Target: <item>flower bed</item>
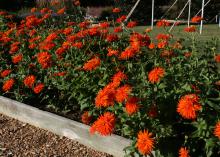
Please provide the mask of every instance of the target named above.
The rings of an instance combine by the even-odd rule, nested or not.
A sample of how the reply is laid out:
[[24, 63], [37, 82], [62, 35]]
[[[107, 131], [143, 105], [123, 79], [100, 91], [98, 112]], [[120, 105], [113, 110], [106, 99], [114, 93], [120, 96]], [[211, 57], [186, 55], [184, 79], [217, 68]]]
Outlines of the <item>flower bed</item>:
[[[82, 122], [91, 125], [90, 131], [92, 135], [96, 132], [104, 136], [116, 133], [132, 140], [133, 144], [125, 149], [128, 156], [150, 154], [154, 149], [156, 156], [185, 156], [212, 156], [219, 155], [220, 121], [218, 121], [220, 113], [220, 94], [219, 71], [217, 67], [220, 61], [220, 56], [217, 51], [219, 40], [211, 41], [202, 46], [195, 40], [196, 28], [192, 27], [185, 29], [186, 35], [193, 37], [186, 42], [180, 40], [176, 41], [170, 33], [158, 34], [155, 39], [150, 36], [150, 28], [143, 33], [134, 32], [132, 28], [138, 23], [128, 22], [126, 29], [122, 29], [121, 23], [125, 20], [126, 16], [121, 16], [114, 21], [109, 22], [105, 21], [96, 26], [92, 26], [88, 21], [72, 21], [66, 16], [62, 21], [50, 18], [52, 10], [45, 8], [41, 10], [42, 17], [29, 16], [18, 24], [9, 21], [11, 16], [4, 12], [0, 12], [1, 21], [0, 44], [0, 66], [1, 75], [0, 84], [2, 88], [1, 95], [29, 104], [51, 108], [57, 111], [69, 112], [79, 108], [82, 112]], [[158, 26], [167, 28], [170, 24], [163, 20], [159, 22]], [[113, 9], [115, 16], [120, 15], [120, 9]], [[66, 11], [62, 9], [56, 13], [62, 14]], [[114, 27], [114, 31], [110, 29], [110, 25]], [[32, 12], [37, 10], [32, 8]]]

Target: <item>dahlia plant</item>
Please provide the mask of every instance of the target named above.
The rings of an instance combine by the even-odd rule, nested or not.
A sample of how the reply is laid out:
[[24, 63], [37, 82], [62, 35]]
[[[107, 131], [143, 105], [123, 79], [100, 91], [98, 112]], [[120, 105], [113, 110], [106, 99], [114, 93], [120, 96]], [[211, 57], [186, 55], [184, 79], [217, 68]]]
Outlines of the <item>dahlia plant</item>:
[[[42, 108], [52, 108], [58, 112], [72, 113], [77, 111], [82, 113], [82, 122], [91, 126], [91, 134], [97, 133], [104, 136], [114, 133], [123, 136], [132, 140], [131, 146], [125, 148], [126, 156], [141, 156], [153, 154], [158, 157], [176, 156], [183, 157], [195, 156], [200, 157], [206, 156], [210, 157], [219, 156], [220, 136], [220, 123], [219, 119], [220, 113], [220, 73], [218, 68], [220, 61], [220, 55], [218, 51], [219, 38], [202, 45], [195, 40], [196, 29], [185, 29], [187, 37], [191, 35], [192, 39], [178, 40], [166, 31], [152, 38], [150, 28], [142, 33], [135, 32], [132, 28], [136, 26], [137, 22], [131, 21], [124, 24], [125, 16], [120, 15], [120, 8], [113, 8], [113, 14], [117, 18], [113, 21], [102, 21], [97, 25], [93, 25], [88, 21], [71, 21], [65, 13], [65, 7], [56, 12], [63, 16], [63, 21], [57, 25], [57, 18], [50, 17], [55, 10], [43, 8], [40, 16], [30, 15], [18, 23], [11, 21], [11, 17], [5, 12], [0, 12], [0, 16], [4, 24], [0, 31], [0, 77], [1, 95]], [[156, 26], [165, 28], [169, 26], [168, 21], [162, 20]], [[38, 11], [34, 8], [32, 12]]]

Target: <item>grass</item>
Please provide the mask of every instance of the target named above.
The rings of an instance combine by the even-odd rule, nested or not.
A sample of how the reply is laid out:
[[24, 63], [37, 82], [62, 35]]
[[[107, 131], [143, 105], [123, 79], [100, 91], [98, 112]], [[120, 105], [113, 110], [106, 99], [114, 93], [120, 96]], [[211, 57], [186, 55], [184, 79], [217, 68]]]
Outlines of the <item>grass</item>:
[[[220, 29], [218, 25], [216, 24], [207, 24], [209, 25], [204, 25], [204, 28], [202, 34], [196, 33], [196, 38], [203, 41], [208, 40], [214, 38], [220, 38]], [[184, 32], [183, 29], [187, 26], [185, 25], [181, 25], [179, 26], [175, 26], [171, 32], [171, 34], [173, 34], [175, 38], [181, 38], [190, 37], [189, 33]], [[163, 28], [159, 28], [155, 26], [151, 33], [150, 32], [150, 36], [154, 37], [155, 36], [160, 33], [166, 33], [166, 32]], [[145, 31], [146, 28], [150, 28], [150, 26], [138, 26], [133, 29], [138, 32], [141, 32]], [[197, 26], [197, 30], [199, 30], [199, 26]]]

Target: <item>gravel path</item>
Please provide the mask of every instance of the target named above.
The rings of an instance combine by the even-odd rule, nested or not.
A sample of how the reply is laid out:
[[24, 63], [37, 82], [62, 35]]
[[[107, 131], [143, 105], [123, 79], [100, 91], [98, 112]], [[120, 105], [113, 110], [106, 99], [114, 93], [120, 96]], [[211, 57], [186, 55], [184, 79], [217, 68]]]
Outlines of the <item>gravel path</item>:
[[0, 157], [110, 157], [112, 156], [104, 153], [98, 152], [82, 145], [75, 141], [62, 137], [56, 135], [52, 133], [32, 126], [0, 114]]

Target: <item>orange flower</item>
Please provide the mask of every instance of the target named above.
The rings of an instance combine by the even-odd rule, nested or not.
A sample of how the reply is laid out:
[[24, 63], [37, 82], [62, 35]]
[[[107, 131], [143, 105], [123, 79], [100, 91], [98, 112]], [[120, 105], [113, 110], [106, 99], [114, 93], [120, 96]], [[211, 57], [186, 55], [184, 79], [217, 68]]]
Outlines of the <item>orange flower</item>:
[[65, 7], [57, 11], [57, 14], [61, 15], [64, 14], [65, 10]]
[[148, 45], [149, 49], [154, 49], [155, 48], [155, 44], [154, 43], [150, 43], [149, 47]]
[[3, 71], [2, 71], [0, 76], [3, 78], [7, 76], [11, 73], [11, 70], [7, 69]]
[[201, 21], [202, 19], [202, 17], [198, 16], [194, 16], [191, 20], [191, 22], [197, 23]]
[[126, 18], [126, 17], [127, 16], [123, 15], [117, 19], [116, 20], [117, 23], [119, 23], [123, 22]]
[[166, 41], [160, 41], [157, 46], [160, 50], [161, 49], [168, 45], [168, 42]]
[[217, 63], [220, 63], [220, 54], [217, 54], [214, 58]]
[[164, 69], [160, 67], [157, 67], [155, 68], [149, 72], [148, 77], [149, 81], [152, 83], [158, 83], [163, 76], [164, 78], [165, 70]]
[[136, 49], [132, 47], [127, 47], [121, 54], [119, 58], [123, 60], [126, 60], [130, 58], [134, 57], [137, 52], [137, 49]]
[[128, 97], [132, 89], [131, 90], [131, 86], [127, 85], [123, 85], [125, 86], [120, 87], [116, 90], [116, 94], [115, 97], [117, 102], [121, 103], [127, 99], [128, 99]]
[[184, 31], [187, 32], [195, 32], [196, 31], [196, 27], [194, 26], [191, 26], [184, 28]]
[[37, 8], [32, 8], [31, 11], [31, 13], [33, 13], [37, 11]]
[[22, 54], [18, 54], [12, 57], [12, 62], [15, 64], [19, 63], [21, 60], [22, 62], [23, 56]]
[[38, 61], [44, 69], [50, 67], [51, 63], [51, 54], [50, 54], [47, 52], [41, 52], [37, 54], [37, 59]]
[[148, 130], [143, 130], [145, 131], [139, 131], [138, 135], [137, 140], [136, 146], [141, 154], [146, 155], [150, 154], [154, 147], [154, 143], [155, 143], [154, 139], [150, 136], [152, 136], [152, 133], [148, 132]]
[[117, 34], [109, 34], [108, 36], [107, 34], [106, 40], [109, 42], [113, 42], [118, 40], [119, 39]]
[[131, 21], [129, 22], [128, 22], [127, 26], [128, 28], [132, 28], [136, 26], [137, 26], [137, 22], [135, 21]]
[[191, 57], [192, 53], [190, 52], [186, 52], [185, 51], [184, 56], [187, 58]]
[[112, 83], [115, 88], [119, 86], [121, 82], [122, 81], [127, 79], [127, 75], [120, 71], [115, 74], [114, 75], [112, 78]]
[[90, 116], [88, 111], [86, 111], [82, 114], [81, 119], [81, 120], [83, 123], [88, 125], [92, 119], [92, 117]]
[[179, 157], [190, 157], [189, 154], [189, 152], [186, 147], [181, 147], [179, 151]]
[[96, 132], [98, 132], [100, 135], [105, 136], [109, 135], [113, 132], [115, 125], [115, 120], [116, 122], [115, 115], [113, 113], [107, 112], [105, 113], [98, 118], [98, 120], [96, 120], [93, 124], [90, 129], [90, 133], [93, 134]]
[[50, 36], [49, 34], [45, 40], [46, 42], [50, 42], [56, 39], [58, 38], [56, 37], [58, 37], [56, 33], [51, 33]]
[[181, 98], [178, 104], [177, 111], [183, 118], [188, 119], [195, 119], [197, 117], [196, 112], [197, 111], [201, 109], [201, 105], [199, 103], [199, 97], [195, 94], [189, 94], [187, 95], [186, 95], [182, 97]]
[[214, 131], [214, 135], [220, 139], [220, 122], [219, 120], [215, 126]]
[[129, 115], [131, 115], [135, 113], [139, 110], [139, 106], [140, 107], [138, 103], [139, 99], [135, 97], [130, 97], [132, 98], [129, 98], [125, 105], [126, 111], [128, 114]]
[[151, 32], [153, 30], [150, 28], [148, 28], [144, 31], [147, 33]]
[[114, 84], [109, 83], [111, 84], [106, 85], [103, 89], [99, 91], [95, 99], [95, 103], [96, 107], [105, 107], [112, 106], [114, 105], [115, 93], [115, 89], [113, 85]]
[[86, 71], [90, 71], [95, 70], [99, 65], [100, 67], [101, 61], [98, 57], [95, 57], [93, 58], [88, 61], [86, 61], [88, 62], [84, 64], [83, 69]]
[[121, 10], [120, 8], [113, 8], [112, 12], [114, 13], [118, 13], [122, 11]]
[[156, 24], [157, 27], [160, 27], [165, 26], [163, 27], [168, 26], [171, 24], [167, 21], [168, 20], [161, 19], [163, 20], [158, 21]]
[[36, 79], [37, 78], [33, 75], [30, 75], [25, 77], [23, 83], [24, 81], [25, 86], [30, 87], [28, 88], [32, 88], [32, 87]]
[[117, 27], [115, 27], [114, 30], [115, 33], [122, 32], [123, 30], [121, 26]]
[[118, 54], [118, 50], [114, 50], [110, 48], [109, 47], [107, 56], [109, 56], [109, 57], [114, 55], [117, 56]]
[[107, 28], [111, 25], [107, 22], [103, 22], [98, 24], [101, 26], [99, 27], [103, 28]]
[[9, 91], [12, 87], [14, 85], [15, 81], [13, 78], [10, 79], [4, 82], [3, 87], [2, 85], [2, 90], [5, 92]]
[[34, 90], [34, 93], [39, 94], [44, 88], [44, 84], [42, 83], [40, 83], [36, 85], [33, 90]]

